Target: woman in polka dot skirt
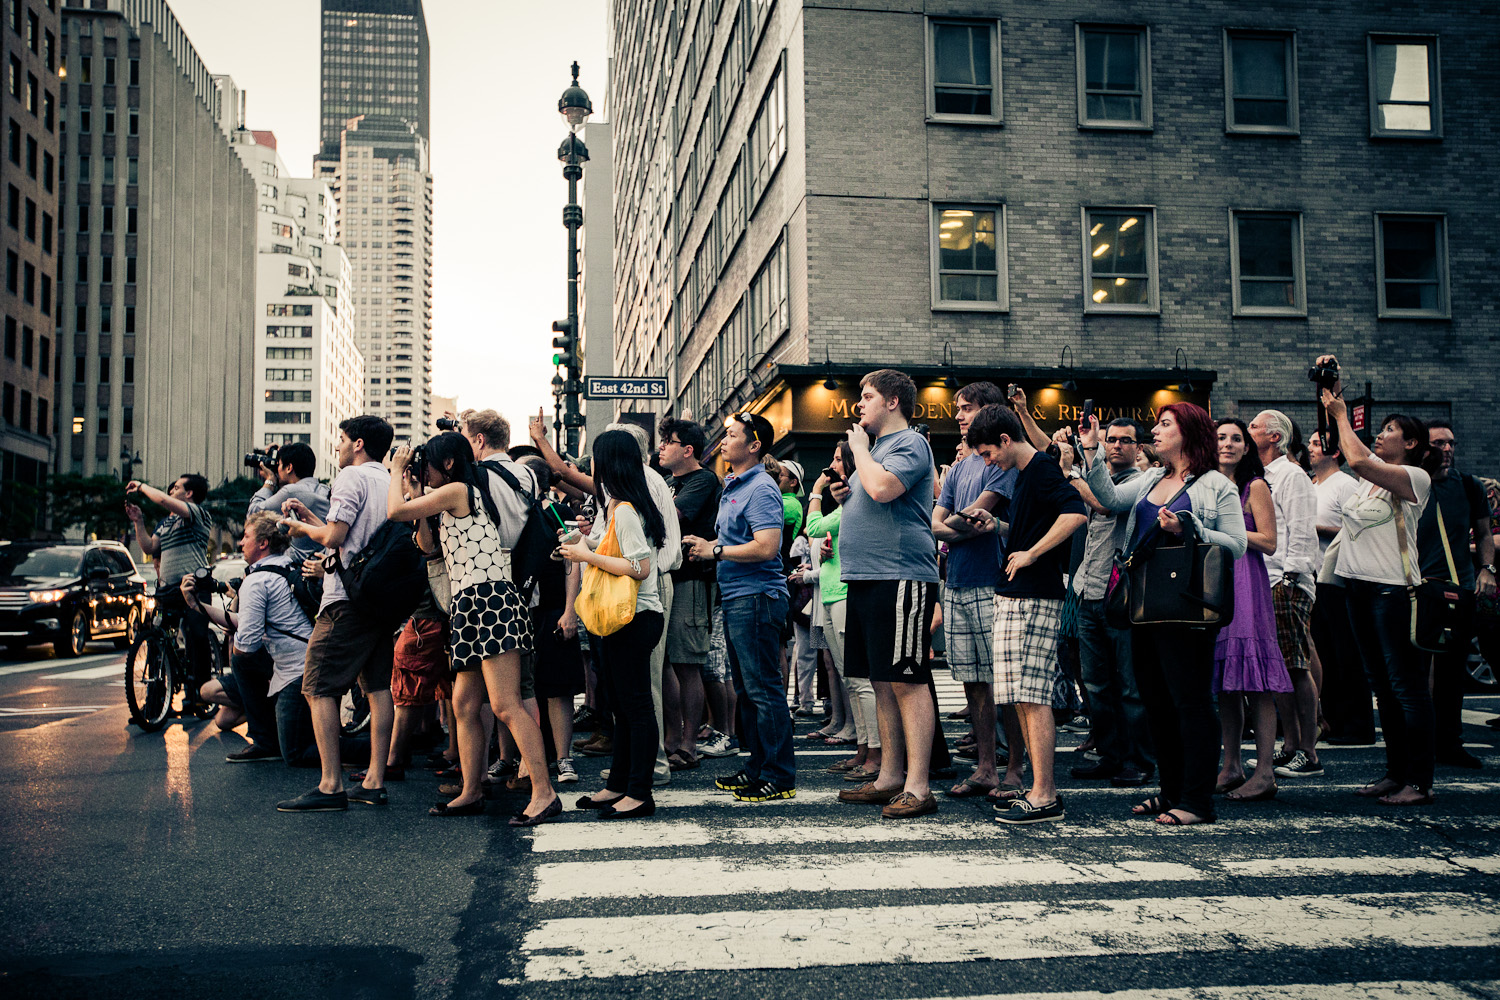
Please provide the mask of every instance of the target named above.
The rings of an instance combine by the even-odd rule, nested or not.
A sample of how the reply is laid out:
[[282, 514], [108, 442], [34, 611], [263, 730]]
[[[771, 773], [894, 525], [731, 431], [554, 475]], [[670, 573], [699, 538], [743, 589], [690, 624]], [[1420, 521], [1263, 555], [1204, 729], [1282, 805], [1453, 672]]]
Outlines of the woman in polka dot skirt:
[[[387, 512], [392, 520], [420, 521], [419, 543], [428, 535], [423, 519], [438, 514], [442, 549], [452, 589], [450, 644], [455, 675], [453, 691], [454, 719], [457, 728], [463, 786], [457, 798], [430, 809], [433, 816], [477, 815], [485, 811], [481, 780], [485, 773], [486, 739], [479, 713], [487, 692], [496, 717], [510, 730], [532, 783], [530, 804], [510, 820], [512, 826], [532, 826], [560, 815], [562, 805], [549, 780], [540, 725], [523, 707], [520, 690], [520, 655], [533, 649], [528, 613], [511, 578], [509, 548], [514, 545], [519, 528], [507, 528], [489, 491], [488, 473], [475, 463], [470, 443], [457, 432], [445, 432], [428, 440], [421, 483], [408, 469], [412, 449], [402, 445], [388, 459], [393, 472]], [[524, 485], [530, 474], [518, 469], [518, 477]]]

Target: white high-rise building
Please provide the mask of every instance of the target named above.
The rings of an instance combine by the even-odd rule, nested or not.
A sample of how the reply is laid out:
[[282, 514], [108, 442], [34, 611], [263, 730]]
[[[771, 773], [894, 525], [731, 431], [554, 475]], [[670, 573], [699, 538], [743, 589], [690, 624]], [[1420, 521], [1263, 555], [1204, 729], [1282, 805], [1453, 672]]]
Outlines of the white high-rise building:
[[411, 122], [388, 116], [366, 115], [349, 120], [343, 133], [338, 161], [317, 160], [320, 177], [332, 185], [337, 207], [338, 241], [349, 257], [350, 295], [355, 311], [354, 338], [365, 360], [363, 410], [391, 422], [397, 442], [425, 440], [433, 418], [431, 390], [432, 347], [431, 274], [432, 256], [432, 185], [428, 142]]
[[288, 177], [272, 132], [238, 129], [233, 135], [234, 148], [258, 184], [254, 399], [254, 446], [263, 447], [298, 441], [311, 445], [318, 458], [317, 476], [328, 480], [337, 472], [338, 423], [363, 411], [364, 360], [354, 340], [350, 261], [337, 241], [336, 206], [332, 190], [324, 180]]

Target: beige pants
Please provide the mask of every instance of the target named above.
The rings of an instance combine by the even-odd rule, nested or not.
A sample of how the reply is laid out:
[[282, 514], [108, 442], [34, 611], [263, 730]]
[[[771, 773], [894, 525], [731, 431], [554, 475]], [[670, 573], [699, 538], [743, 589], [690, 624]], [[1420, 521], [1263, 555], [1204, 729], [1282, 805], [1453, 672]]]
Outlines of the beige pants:
[[823, 633], [834, 662], [835, 670], [847, 693], [855, 727], [857, 742], [877, 750], [881, 745], [876, 718], [875, 694], [871, 682], [866, 678], [848, 678], [844, 672], [844, 648], [847, 613], [847, 601], [840, 601], [836, 603], [823, 605], [830, 620], [823, 627]]
[[[654, 783], [663, 784], [670, 779], [670, 768], [667, 761], [664, 742], [663, 679], [667, 642], [665, 629], [662, 636], [652, 652], [650, 662], [653, 707], [655, 711], [658, 733], [658, 753], [654, 768]], [[669, 574], [658, 574], [658, 585], [665, 621], [670, 621], [673, 601], [673, 583]]]

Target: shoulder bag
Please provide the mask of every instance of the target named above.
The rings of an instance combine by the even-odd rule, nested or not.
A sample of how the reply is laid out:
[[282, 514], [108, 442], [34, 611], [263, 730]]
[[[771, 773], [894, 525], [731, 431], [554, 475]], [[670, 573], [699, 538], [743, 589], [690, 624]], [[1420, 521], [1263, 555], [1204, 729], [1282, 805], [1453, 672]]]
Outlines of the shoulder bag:
[[[1107, 623], [1116, 628], [1148, 624], [1173, 624], [1192, 627], [1221, 627], [1233, 620], [1233, 556], [1223, 547], [1201, 540], [1191, 519], [1183, 519], [1183, 545], [1162, 547], [1157, 526], [1126, 554], [1116, 554], [1105, 609]], [[1166, 510], [1189, 488], [1195, 477], [1161, 507]]]
[[1405, 503], [1393, 495], [1392, 500], [1404, 575], [1411, 607], [1410, 642], [1418, 649], [1433, 653], [1448, 653], [1463, 647], [1473, 634], [1476, 608], [1475, 594], [1458, 584], [1458, 575], [1445, 528], [1441, 506], [1437, 510], [1438, 528], [1449, 571], [1449, 580], [1427, 580], [1415, 585], [1409, 582], [1413, 576], [1403, 510]]
[[[583, 568], [580, 591], [575, 599], [574, 610], [588, 632], [596, 636], [608, 636], [620, 630], [634, 619], [640, 582], [629, 575], [615, 575], [587, 563]], [[616, 519], [610, 516], [606, 532], [595, 552], [603, 556], [622, 557], [622, 551], [616, 535]], [[631, 506], [622, 503], [616, 509]]]

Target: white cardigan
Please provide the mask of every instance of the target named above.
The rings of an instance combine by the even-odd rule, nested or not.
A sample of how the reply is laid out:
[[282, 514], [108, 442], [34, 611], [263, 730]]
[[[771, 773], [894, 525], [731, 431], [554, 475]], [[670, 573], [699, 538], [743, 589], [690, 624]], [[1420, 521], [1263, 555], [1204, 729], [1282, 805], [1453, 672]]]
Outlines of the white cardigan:
[[[1187, 515], [1192, 519], [1199, 538], [1228, 549], [1236, 559], [1245, 553], [1248, 543], [1243, 511], [1238, 493], [1233, 482], [1216, 470], [1209, 470], [1192, 481], [1187, 490], [1192, 509]], [[1086, 476], [1086, 481], [1099, 503], [1114, 511], [1129, 511], [1126, 536], [1127, 544], [1134, 539], [1138, 504], [1166, 474], [1166, 468], [1155, 467], [1117, 487], [1112, 481], [1102, 441]]]

